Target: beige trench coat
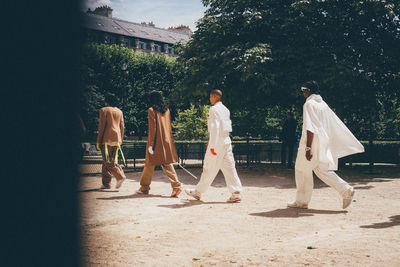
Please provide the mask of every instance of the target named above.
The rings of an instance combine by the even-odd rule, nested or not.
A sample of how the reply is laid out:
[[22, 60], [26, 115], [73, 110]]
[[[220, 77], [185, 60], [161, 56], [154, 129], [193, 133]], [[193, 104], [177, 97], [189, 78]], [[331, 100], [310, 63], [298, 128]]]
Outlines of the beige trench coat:
[[[173, 163], [177, 162], [178, 158], [174, 141], [172, 134], [172, 129], [171, 125], [170, 112], [168, 108], [164, 114], [162, 114], [154, 110], [153, 108], [148, 108], [148, 137], [146, 149], [146, 161], [149, 159], [152, 165], [157, 165]], [[152, 146], [154, 151], [153, 155], [149, 154], [148, 149], [149, 146]], [[156, 120], [157, 122], [157, 128], [156, 125]]]

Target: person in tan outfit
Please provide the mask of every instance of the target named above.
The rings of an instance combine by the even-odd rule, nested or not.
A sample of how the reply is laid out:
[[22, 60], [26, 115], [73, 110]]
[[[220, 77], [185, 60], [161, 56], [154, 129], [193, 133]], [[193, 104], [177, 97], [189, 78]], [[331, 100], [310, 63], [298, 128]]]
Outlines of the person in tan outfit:
[[140, 183], [141, 186], [137, 193], [142, 194], [148, 194], [150, 189], [151, 180], [154, 173], [154, 169], [156, 165], [161, 165], [164, 172], [170, 180], [172, 189], [171, 197], [178, 197], [182, 190], [181, 186], [172, 163], [178, 162], [178, 158], [172, 134], [172, 129], [171, 125], [170, 112], [162, 96], [161, 92], [157, 91], [152, 91], [150, 94], [150, 101], [152, 105], [148, 110], [148, 138], [146, 148], [146, 154], [145, 165], [141, 176]]
[[120, 188], [126, 177], [121, 167], [118, 163], [118, 151], [123, 140], [124, 132], [124, 123], [122, 111], [116, 107], [116, 97], [112, 94], [107, 94], [105, 97], [106, 106], [99, 110], [99, 124], [97, 140], [97, 149], [101, 150], [102, 158], [102, 185], [101, 189], [110, 189], [111, 185], [112, 175], [116, 178], [117, 182], [115, 188]]

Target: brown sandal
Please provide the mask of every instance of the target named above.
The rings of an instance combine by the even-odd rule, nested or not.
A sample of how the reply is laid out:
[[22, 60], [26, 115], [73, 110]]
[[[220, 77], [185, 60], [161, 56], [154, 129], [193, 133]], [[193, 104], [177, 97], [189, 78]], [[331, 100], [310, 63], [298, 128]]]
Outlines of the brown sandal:
[[144, 191], [140, 190], [137, 190], [136, 193], [139, 194], [147, 194], [145, 195], [149, 194], [149, 190], [142, 190]]
[[182, 189], [180, 188], [176, 189], [174, 189], [171, 195], [171, 197], [178, 197], [179, 195], [182, 191]]

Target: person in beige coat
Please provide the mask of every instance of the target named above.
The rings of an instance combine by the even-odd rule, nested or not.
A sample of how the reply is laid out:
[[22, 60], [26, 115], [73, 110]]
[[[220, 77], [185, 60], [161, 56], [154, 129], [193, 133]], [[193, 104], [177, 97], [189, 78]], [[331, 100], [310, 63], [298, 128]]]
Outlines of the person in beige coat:
[[178, 158], [172, 134], [172, 129], [171, 125], [170, 112], [162, 96], [161, 92], [157, 91], [152, 91], [150, 94], [150, 101], [152, 106], [148, 110], [148, 137], [146, 149], [146, 155], [145, 164], [140, 181], [141, 188], [136, 192], [139, 194], [149, 194], [150, 186], [154, 171], [155, 166], [160, 165], [170, 181], [172, 189], [171, 197], [178, 197], [182, 190], [181, 186], [172, 163], [178, 162]]
[[121, 167], [118, 163], [118, 151], [123, 140], [124, 132], [124, 123], [122, 111], [116, 107], [116, 97], [112, 94], [107, 94], [105, 97], [106, 107], [101, 108], [99, 114], [99, 124], [97, 140], [97, 149], [102, 151], [102, 185], [101, 189], [110, 189], [111, 185], [112, 175], [116, 178], [117, 182], [115, 188], [120, 188], [126, 177]]

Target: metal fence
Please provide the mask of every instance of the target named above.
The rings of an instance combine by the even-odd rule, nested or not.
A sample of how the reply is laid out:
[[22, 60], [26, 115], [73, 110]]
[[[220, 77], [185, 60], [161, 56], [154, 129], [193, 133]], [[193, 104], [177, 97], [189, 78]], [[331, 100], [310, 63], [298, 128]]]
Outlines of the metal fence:
[[[237, 165], [248, 166], [259, 164], [277, 163], [280, 162], [281, 143], [276, 141], [236, 141], [232, 142], [234, 157]], [[175, 143], [180, 164], [186, 167], [202, 167], [205, 153], [206, 151], [206, 142], [188, 142], [176, 141]], [[145, 160], [146, 148], [146, 142], [136, 141], [138, 142], [127, 142], [122, 145], [122, 148], [126, 161], [125, 169], [135, 170], [139, 170], [143, 168]], [[95, 142], [90, 144], [86, 144], [87, 150], [84, 155], [81, 162], [80, 167], [82, 173], [101, 173], [101, 152], [96, 150], [96, 146]], [[119, 157], [119, 163], [123, 163], [121, 157]], [[295, 150], [293, 154], [295, 161]]]
[[[233, 141], [232, 144], [234, 156], [237, 165], [250, 167], [256, 165], [277, 164], [281, 162], [281, 142], [277, 141], [261, 140], [247, 140], [243, 141]], [[400, 143], [394, 143], [389, 145], [369, 147], [365, 142], [366, 153], [356, 154], [340, 159], [340, 164], [343, 165], [347, 163], [351, 164], [354, 163], [389, 163], [400, 164]], [[203, 163], [204, 155], [206, 151], [205, 142], [191, 142], [175, 141], [180, 164], [186, 167], [202, 167]], [[125, 168], [133, 171], [142, 169], [145, 161], [146, 147], [146, 142], [140, 141], [126, 142], [121, 146], [127, 162]], [[95, 143], [92, 143], [82, 159], [81, 168], [81, 173], [97, 173], [101, 172], [101, 153], [95, 149]], [[293, 161], [295, 161], [297, 152], [297, 146], [295, 144], [293, 154]], [[120, 156], [120, 163], [122, 163]]]
[[[265, 163], [275, 163], [280, 162], [281, 156], [281, 143], [272, 141], [263, 142], [249, 141], [232, 141], [233, 152], [236, 164], [241, 165], [246, 165], [248, 166], [256, 164]], [[202, 165], [203, 163], [204, 155], [206, 151], [205, 142], [176, 142], [177, 152], [181, 162], [181, 164], [192, 165], [196, 160]]]

